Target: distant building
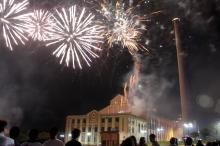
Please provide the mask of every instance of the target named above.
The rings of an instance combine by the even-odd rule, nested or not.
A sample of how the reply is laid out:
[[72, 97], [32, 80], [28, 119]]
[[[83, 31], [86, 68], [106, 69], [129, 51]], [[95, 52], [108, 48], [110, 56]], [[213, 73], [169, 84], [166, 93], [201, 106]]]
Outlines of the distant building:
[[93, 145], [112, 146], [118, 146], [125, 138], [134, 135], [139, 141], [140, 137], [146, 137], [148, 141], [149, 134], [153, 133], [157, 135], [157, 141], [168, 141], [171, 137], [175, 136], [181, 139], [182, 135], [182, 129], [181, 122], [164, 119], [160, 117], [151, 116], [147, 113], [142, 116], [138, 116], [134, 114], [134, 110], [131, 105], [133, 101], [132, 97], [136, 96], [136, 90], [138, 85], [140, 69], [141, 66], [139, 62], [135, 62], [134, 73], [130, 78], [129, 82], [125, 84], [124, 95], [118, 95], [111, 100], [110, 105], [99, 111], [95, 110], [90, 112], [85, 115], [71, 115], [67, 116], [66, 122], [65, 137], [65, 142], [71, 139], [71, 134], [72, 129], [77, 128], [81, 130], [81, 134], [78, 140], [84, 145]]
[[67, 116], [66, 122], [65, 137], [65, 142], [71, 139], [71, 134], [72, 129], [77, 128], [81, 130], [81, 134], [78, 140], [84, 145], [101, 145], [102, 142], [105, 145], [107, 145], [106, 143], [110, 143], [108, 145], [117, 145], [123, 141], [126, 138], [134, 134], [138, 141], [140, 137], [144, 137], [148, 138], [148, 134], [152, 133], [156, 134], [158, 141], [162, 141], [169, 140], [173, 135], [174, 137], [174, 132], [176, 128], [176, 122], [174, 121], [158, 118], [160, 117], [140, 117], [133, 114], [130, 111], [128, 100], [126, 96], [118, 95], [112, 99], [110, 105], [99, 111], [94, 110], [90, 112], [85, 115], [73, 115]]

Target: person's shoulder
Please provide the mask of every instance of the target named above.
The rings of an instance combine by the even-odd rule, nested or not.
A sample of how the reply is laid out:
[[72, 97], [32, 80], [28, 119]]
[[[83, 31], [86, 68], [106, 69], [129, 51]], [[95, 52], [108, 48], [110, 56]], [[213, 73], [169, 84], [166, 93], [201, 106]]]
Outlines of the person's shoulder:
[[57, 145], [62, 146], [64, 145], [64, 142], [58, 139], [55, 139], [55, 143], [56, 141]]
[[51, 140], [46, 140], [43, 144], [43, 146], [47, 146], [50, 141]]
[[72, 140], [68, 142], [67, 141], [66, 146], [81, 146], [81, 143], [75, 140]]
[[14, 140], [12, 138], [6, 137], [5, 136], [7, 143], [14, 143]]
[[81, 143], [78, 141], [76, 141], [77, 146], [81, 146]]
[[65, 145], [67, 146], [71, 146], [73, 142], [72, 141], [68, 141]]

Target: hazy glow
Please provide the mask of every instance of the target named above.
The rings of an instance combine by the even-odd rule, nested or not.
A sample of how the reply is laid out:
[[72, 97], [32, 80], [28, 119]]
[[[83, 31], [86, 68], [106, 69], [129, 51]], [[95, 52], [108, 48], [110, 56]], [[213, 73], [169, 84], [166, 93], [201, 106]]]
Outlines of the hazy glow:
[[20, 43], [25, 44], [24, 41], [28, 39], [27, 38], [25, 35], [25, 22], [27, 19], [28, 13], [25, 13], [28, 4], [29, 4], [28, 0], [20, 1], [22, 2], [17, 2], [14, 0], [1, 0], [0, 3], [0, 23], [2, 28], [3, 34], [6, 44], [6, 46], [10, 48], [10, 50], [13, 50], [13, 44], [17, 45]]
[[44, 41], [49, 39], [50, 35], [51, 31], [52, 33], [52, 28], [54, 24], [51, 17], [52, 17], [51, 13], [45, 10], [35, 10], [29, 17], [29, 19], [27, 21], [27, 31], [29, 35], [33, 40]]
[[103, 35], [102, 37], [103, 29], [104, 27], [98, 24], [96, 24], [94, 20], [95, 16], [91, 13], [86, 13], [86, 9], [84, 8], [80, 9], [79, 7], [77, 10], [76, 6], [73, 6], [67, 9], [63, 8], [60, 10], [56, 10], [56, 14], [53, 17], [56, 23], [53, 29], [52, 37], [51, 37], [49, 42], [47, 46], [56, 44], [58, 47], [53, 53], [56, 57], [60, 58], [60, 63], [62, 64], [65, 60], [65, 63], [68, 67], [71, 63], [74, 70], [76, 67], [76, 63], [81, 69], [82, 67], [82, 59], [89, 66], [90, 66], [91, 58], [96, 58], [99, 56], [94, 52], [102, 50], [98, 46], [99, 44], [103, 42]]
[[193, 124], [191, 123], [185, 123], [182, 125], [186, 128], [193, 128]]
[[113, 1], [108, 0], [104, 0], [101, 4], [101, 9], [100, 11], [103, 16], [108, 20], [108, 29], [107, 33], [108, 43], [111, 48], [113, 44], [118, 44], [122, 45], [123, 48], [127, 48], [131, 54], [132, 54], [140, 50], [148, 50], [139, 42], [141, 37], [141, 36], [146, 29], [144, 24], [141, 24], [147, 19], [144, 17], [142, 17], [138, 15], [135, 15], [134, 12], [135, 7], [130, 7], [126, 10], [125, 5], [121, 0], [117, 0], [114, 5]]

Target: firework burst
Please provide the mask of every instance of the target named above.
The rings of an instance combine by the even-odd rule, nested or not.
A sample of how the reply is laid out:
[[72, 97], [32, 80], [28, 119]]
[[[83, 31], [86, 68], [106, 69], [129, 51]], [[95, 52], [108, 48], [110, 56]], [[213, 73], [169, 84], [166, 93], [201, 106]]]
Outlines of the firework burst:
[[44, 41], [48, 40], [51, 34], [53, 28], [54, 22], [52, 18], [52, 14], [48, 11], [44, 10], [34, 10], [34, 12], [30, 14], [29, 18], [26, 23], [27, 31], [27, 32], [32, 39], [36, 41], [36, 40], [40, 41]]
[[56, 10], [56, 13], [53, 18], [55, 19], [56, 24], [54, 28], [53, 35], [50, 41], [47, 45], [57, 44], [59, 46], [58, 47], [53, 53], [56, 57], [60, 58], [60, 64], [62, 64], [65, 59], [65, 64], [68, 66], [72, 63], [74, 70], [76, 67], [76, 63], [82, 70], [82, 60], [89, 66], [92, 61], [91, 58], [97, 58], [98, 56], [95, 51], [99, 51], [101, 50], [98, 46], [99, 44], [103, 42], [103, 36], [101, 35], [103, 32], [103, 28], [105, 28], [94, 21], [95, 16], [91, 13], [86, 13], [86, 9], [84, 7], [81, 11], [77, 10], [76, 6], [75, 5], [67, 9], [63, 8], [59, 11], [60, 10]]
[[135, 14], [134, 11], [137, 8], [129, 6], [130, 5], [132, 4], [128, 4], [127, 10], [126, 8], [126, 4], [122, 2], [122, 0], [113, 1], [107, 0], [102, 0], [101, 4], [101, 10], [98, 11], [107, 19], [108, 24], [108, 30], [106, 35], [107, 37], [109, 46], [112, 47], [113, 44], [118, 44], [122, 45], [123, 48], [127, 48], [130, 53], [133, 54], [138, 51], [141, 50], [147, 50], [140, 42], [143, 32], [147, 30], [143, 22], [146, 21], [146, 17], [144, 15], [143, 17]]
[[0, 3], [0, 24], [2, 28], [3, 33], [2, 33], [6, 43], [6, 46], [10, 48], [10, 50], [13, 50], [13, 46], [14, 44], [17, 45], [20, 43], [24, 44], [25, 40], [27, 40], [27, 37], [25, 35], [25, 21], [26, 21], [29, 14], [25, 12], [29, 3], [28, 0], [25, 0], [21, 2], [15, 2], [15, 0], [1, 0]]

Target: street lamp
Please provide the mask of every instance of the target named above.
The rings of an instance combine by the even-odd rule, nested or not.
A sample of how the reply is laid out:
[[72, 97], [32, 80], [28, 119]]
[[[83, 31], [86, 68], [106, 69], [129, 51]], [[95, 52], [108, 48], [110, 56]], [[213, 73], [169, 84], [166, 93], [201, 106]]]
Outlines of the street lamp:
[[220, 124], [220, 122], [216, 123], [216, 125], [214, 127], [216, 131], [216, 135], [218, 138], [219, 134]]
[[91, 132], [89, 132], [88, 131], [87, 136], [91, 136]]
[[163, 127], [159, 128], [156, 129], [158, 134], [158, 138], [161, 140], [162, 140], [162, 136], [164, 129]]
[[187, 132], [189, 136], [189, 130], [193, 128], [193, 124], [191, 123], [184, 123], [183, 125], [185, 129], [186, 127], [187, 131]]

